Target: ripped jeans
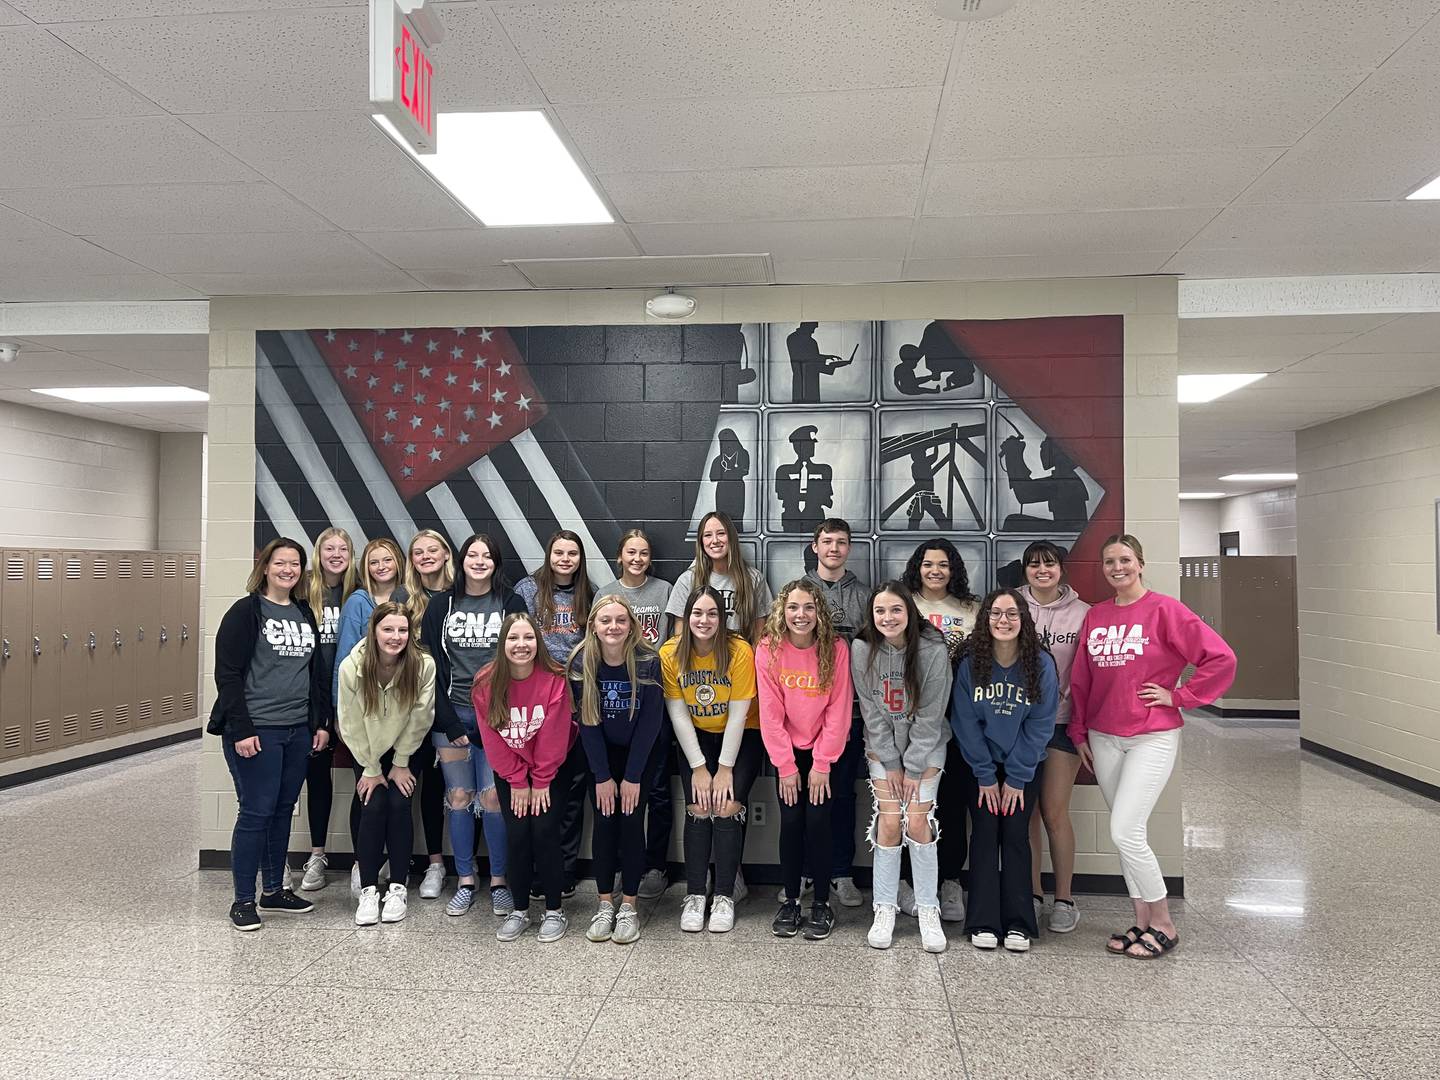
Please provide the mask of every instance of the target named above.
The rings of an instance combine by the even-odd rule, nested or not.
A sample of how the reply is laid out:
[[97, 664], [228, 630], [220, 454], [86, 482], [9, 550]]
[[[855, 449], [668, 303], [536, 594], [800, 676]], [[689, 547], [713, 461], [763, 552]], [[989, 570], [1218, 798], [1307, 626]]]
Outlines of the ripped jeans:
[[[943, 771], [921, 778], [916, 802], [931, 804], [927, 817], [931, 840], [923, 844], [910, 836], [907, 826], [909, 805], [894, 798], [885, 802], [901, 802], [896, 811], [882, 810], [881, 799], [875, 785], [887, 783], [887, 774], [879, 762], [867, 754], [866, 761], [872, 792], [872, 818], [866, 835], [872, 849], [873, 904], [896, 906], [901, 867], [901, 855], [904, 847], [909, 847], [916, 906], [939, 908], [938, 885], [938, 850], [939, 828], [936, 822], [935, 804]], [[882, 845], [879, 841], [881, 815], [898, 818], [901, 841], [893, 846]]]
[[453, 746], [442, 732], [433, 732], [432, 743], [437, 751], [469, 749], [468, 757], [453, 761], [439, 761], [446, 789], [445, 795], [456, 873], [461, 879], [475, 874], [475, 818], [481, 817], [492, 878], [505, 878], [508, 862], [505, 824], [498, 805], [492, 810], [482, 806], [482, 796], [496, 798], [494, 774], [483, 750], [473, 708], [455, 705], [455, 711], [465, 726], [470, 743], [468, 748]]

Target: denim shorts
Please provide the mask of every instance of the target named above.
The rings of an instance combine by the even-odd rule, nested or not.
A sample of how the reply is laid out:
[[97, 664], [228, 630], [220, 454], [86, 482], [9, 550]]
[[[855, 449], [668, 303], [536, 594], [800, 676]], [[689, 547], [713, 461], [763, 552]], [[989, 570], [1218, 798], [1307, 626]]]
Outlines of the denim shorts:
[[1065, 752], [1078, 757], [1078, 749], [1068, 735], [1066, 725], [1057, 724], [1046, 748]]
[[[923, 802], [932, 802], [936, 800], [941, 779], [944, 774], [943, 770], [930, 777], [924, 778], [919, 782], [918, 801]], [[872, 758], [867, 753], [866, 760], [869, 774], [869, 778], [873, 781], [883, 781], [887, 779], [887, 774], [880, 762]]]

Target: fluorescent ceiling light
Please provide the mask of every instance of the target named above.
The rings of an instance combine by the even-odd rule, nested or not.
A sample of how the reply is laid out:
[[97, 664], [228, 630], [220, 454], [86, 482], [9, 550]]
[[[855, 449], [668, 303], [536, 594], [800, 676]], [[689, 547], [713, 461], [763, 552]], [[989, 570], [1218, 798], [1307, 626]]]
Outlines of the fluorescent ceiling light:
[[1265, 377], [1265, 373], [1238, 373], [1236, 374], [1186, 374], [1178, 376], [1178, 403], [1203, 403], [1212, 401]]
[[556, 225], [613, 222], [613, 218], [543, 113], [539, 111], [440, 113], [437, 118], [438, 153], [418, 155], [384, 115], [374, 114], [374, 121], [466, 209], [488, 226]]
[[1283, 481], [1295, 481], [1299, 478], [1296, 473], [1235, 473], [1219, 477], [1220, 481], [1231, 482], [1260, 482]]
[[1406, 196], [1406, 200], [1435, 200], [1440, 199], [1440, 175], [1424, 184]]
[[1227, 497], [1231, 493], [1221, 492], [1181, 492], [1178, 496], [1180, 500], [1207, 500], [1218, 499]]
[[170, 402], [204, 402], [210, 400], [207, 392], [183, 386], [106, 386], [102, 387], [74, 387], [34, 389], [36, 393], [81, 403], [147, 403]]

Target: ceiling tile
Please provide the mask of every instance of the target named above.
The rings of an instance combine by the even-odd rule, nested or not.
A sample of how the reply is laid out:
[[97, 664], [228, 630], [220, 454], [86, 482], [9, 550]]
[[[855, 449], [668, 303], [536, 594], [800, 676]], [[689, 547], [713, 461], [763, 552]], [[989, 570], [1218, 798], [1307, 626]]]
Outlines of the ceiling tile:
[[[1179, 347], [1182, 356], [1201, 356], [1274, 358], [1289, 361], [1313, 355], [1349, 340], [1354, 332], [1290, 332], [1259, 327], [1247, 328], [1243, 324], [1260, 320], [1241, 319], [1186, 320], [1179, 321], [1180, 330]], [[1192, 328], [1192, 323], [1223, 324], [1198, 330]]]
[[1258, 355], [1243, 354], [1233, 356], [1227, 355], [1212, 356], [1192, 353], [1182, 341], [1180, 345], [1178, 359], [1178, 373], [1183, 374], [1201, 374], [1274, 372], [1294, 362], [1294, 356]]
[[1031, 157], [1042, 147], [1044, 155], [1121, 155], [1239, 147], [1285, 147], [1293, 144], [1366, 76], [1365, 70], [1341, 69], [1317, 72], [1234, 72], [1208, 77], [1161, 74], [1118, 81], [1061, 79], [1052, 76], [1025, 81], [979, 82], [966, 74], [942, 115], [931, 157], [936, 161]]
[[170, 17], [166, 19], [57, 24], [49, 29], [71, 46], [171, 113], [267, 112], [366, 107], [368, 100], [368, 17], [364, 7]]
[[918, 202], [923, 166], [915, 165], [733, 169], [689, 173], [669, 172], [630, 173], [601, 175], [596, 177], [619, 213], [628, 222], [668, 222], [869, 218], [912, 213]]
[[776, 282], [782, 284], [850, 284], [892, 282], [902, 281], [903, 260], [853, 260], [784, 259], [775, 261]]
[[1224, 318], [1181, 318], [1180, 323], [1180, 339], [1182, 343], [1197, 339], [1249, 337], [1257, 334], [1274, 335], [1315, 334], [1360, 334], [1391, 322], [1400, 317], [1392, 313], [1379, 314], [1340, 314], [1263, 316]]
[[82, 356], [132, 352], [152, 353], [161, 352], [200, 355], [208, 353], [208, 334], [78, 334], [74, 335], [46, 335], [42, 337], [25, 339], [41, 346]]
[[[0, 205], [0, 240], [56, 237], [56, 230], [34, 218]], [[1, 203], [4, 196], [0, 196]]]
[[1168, 252], [1119, 252], [1048, 255], [1022, 255], [908, 259], [904, 265], [904, 280], [918, 281], [931, 280], [996, 280], [1107, 276], [1134, 276], [1154, 273], [1168, 256]]
[[8, 4], [0, 1], [0, 26], [17, 25], [25, 25], [28, 21], [25, 16], [21, 14]]
[[622, 226], [614, 225], [551, 227], [478, 228], [459, 230], [414, 230], [402, 232], [356, 232], [356, 238], [395, 265], [406, 269], [423, 268], [430, 270], [469, 270], [498, 267], [507, 259], [629, 256], [641, 254]]
[[[102, 19], [118, 20], [154, 16], [192, 15], [230, 12], [289, 9], [304, 5], [305, 0], [7, 0], [15, 7], [20, 9], [37, 23], [88, 21]], [[367, 0], [323, 0], [327, 7], [365, 7]]]
[[224, 115], [187, 117], [187, 121], [207, 137], [248, 163], [264, 176], [342, 228], [356, 230], [473, 227], [476, 223], [363, 113], [306, 113], [256, 116]]
[[938, 86], [943, 82], [957, 26], [934, 15], [933, 6], [921, 0], [672, 0], [662, 3], [496, 3], [491, 6], [550, 101], [559, 103], [724, 97], [897, 86]]
[[332, 295], [421, 291], [420, 284], [404, 272], [397, 270], [353, 268], [345, 264], [328, 271], [304, 273], [279, 270], [273, 273], [196, 273], [176, 274], [177, 278], [208, 296], [235, 295]]
[[0, 53], [6, 60], [0, 67], [0, 124], [147, 114], [156, 114], [161, 111], [155, 104], [138, 95], [44, 29], [27, 25], [0, 29]]
[[1303, 364], [1303, 370], [1310, 372], [1344, 372], [1358, 369], [1393, 374], [1407, 374], [1422, 381], [1432, 375], [1440, 366], [1440, 348], [1435, 351], [1384, 354], [1331, 351], [1307, 357], [1296, 365], [1297, 369]]
[[963, 256], [1044, 255], [1176, 251], [1211, 219], [1216, 211], [1204, 208], [1053, 214], [984, 215], [952, 218], [924, 218], [917, 232], [912, 258], [955, 258]]
[[1440, 354], [1440, 313], [1416, 313], [1403, 316], [1382, 326], [1359, 335], [1329, 350], [1333, 353], [1403, 354], [1417, 353], [1435, 355]]
[[1180, 154], [1053, 158], [1042, 162], [1020, 159], [933, 164], [928, 170], [929, 186], [923, 212], [928, 216], [954, 216], [979, 213], [1070, 211], [1227, 205], [1277, 157], [1280, 151], [1264, 149], [1232, 149]]
[[1440, 202], [1297, 204], [1278, 206], [1234, 206], [1223, 211], [1189, 242], [1188, 249], [1195, 251], [1236, 249], [1347, 248], [1358, 252], [1384, 247], [1428, 249], [1432, 254], [1440, 248]]
[[1395, 247], [1377, 243], [1367, 249], [1337, 248], [1294, 248], [1276, 247], [1218, 251], [1182, 250], [1163, 267], [1164, 272], [1200, 278], [1255, 277], [1286, 277], [1340, 274], [1402, 273], [1423, 269], [1434, 250], [1421, 251], [1411, 246]]
[[276, 187], [266, 183], [235, 183], [231, 184], [172, 184], [124, 185], [78, 188], [40, 188], [0, 191], [0, 202], [75, 235], [139, 233], [148, 234], [225, 232], [324, 231], [333, 226]]
[[18, 274], [10, 276], [0, 268], [0, 302], [46, 301], [175, 300], [204, 299], [204, 294], [160, 275], [137, 270], [120, 274], [74, 274], [52, 275]]
[[532, 286], [520, 273], [511, 267], [503, 266], [465, 270], [416, 268], [406, 272], [427, 288], [445, 291], [529, 290]]
[[274, 233], [183, 235], [103, 235], [94, 238], [94, 242], [156, 272], [174, 275], [217, 274], [320, 273], [333, 269], [379, 271], [390, 269], [385, 262], [345, 233]]
[[647, 255], [683, 254], [770, 253], [778, 259], [891, 259], [903, 257], [909, 245], [911, 219], [889, 219], [859, 220], [713, 223], [705, 224], [637, 224], [631, 229]]
[[44, 124], [7, 125], [0, 128], [0, 143], [6, 155], [2, 182], [6, 188], [77, 187], [90, 185], [244, 181], [256, 179], [255, 173], [174, 117], [143, 117], [62, 121]]
[[58, 233], [42, 239], [21, 239], [6, 243], [4, 261], [0, 265], [0, 281], [22, 280], [32, 276], [59, 276], [67, 274], [141, 273], [145, 268], [84, 240]]
[[683, 171], [746, 167], [924, 162], [939, 100], [939, 87], [896, 88], [717, 100], [646, 100], [624, 104], [573, 105], [558, 109], [561, 121], [589, 166], [596, 172]]
[[436, 61], [440, 68], [438, 108], [442, 111], [461, 111], [500, 107], [543, 107], [546, 103], [514, 48], [485, 4], [440, 4], [438, 10], [446, 29], [445, 39], [435, 48]]

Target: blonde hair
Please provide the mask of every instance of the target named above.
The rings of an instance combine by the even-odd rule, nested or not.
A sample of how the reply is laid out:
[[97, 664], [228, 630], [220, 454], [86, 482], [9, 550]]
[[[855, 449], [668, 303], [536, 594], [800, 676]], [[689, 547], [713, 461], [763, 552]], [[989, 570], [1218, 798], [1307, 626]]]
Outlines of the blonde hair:
[[412, 609], [418, 618], [422, 618], [429, 601], [429, 594], [422, 577], [414, 565], [413, 555], [416, 544], [423, 539], [433, 539], [440, 544], [444, 553], [445, 561], [440, 573], [441, 577], [440, 591], [448, 590], [453, 586], [455, 578], [454, 554], [449, 542], [443, 535], [433, 529], [422, 529], [415, 534], [408, 544], [404, 560], [403, 579]]
[[768, 615], [761, 637], [761, 642], [767, 646], [770, 654], [770, 671], [775, 672], [778, 666], [780, 648], [788, 633], [785, 617], [787, 598], [792, 591], [803, 591], [814, 600], [817, 610], [816, 642], [818, 678], [821, 689], [828, 691], [832, 684], [835, 672], [835, 647], [836, 635], [827, 603], [821, 595], [817, 585], [806, 579], [797, 579], [786, 583], [777, 595]]
[[[731, 518], [725, 512], [711, 511], [702, 518], [695, 534], [694, 586], [697, 590], [708, 586], [713, 569], [712, 561], [704, 549], [703, 536], [707, 522], [713, 519], [718, 521], [726, 530], [728, 547], [728, 575], [734, 582], [735, 611], [738, 633], [750, 642], [753, 623], [762, 615], [755, 610], [756, 597], [749, 566], [740, 547], [738, 534]], [[723, 601], [721, 607], [722, 621], [725, 615]]]
[[642, 540], [649, 550], [653, 566], [653, 559], [654, 545], [647, 533], [642, 529], [637, 527], [625, 531], [620, 538], [616, 551], [615, 562], [623, 570], [622, 560], [625, 547], [630, 540], [635, 539]]
[[357, 588], [359, 578], [355, 564], [355, 552], [351, 538], [346, 530], [333, 526], [322, 531], [315, 543], [311, 565], [309, 569], [306, 596], [309, 605], [319, 618], [323, 610], [327, 587], [321, 557], [321, 550], [326, 541], [333, 538], [344, 540], [348, 555], [348, 563], [340, 582], [340, 604]]
[[295, 550], [299, 556], [301, 567], [301, 577], [290, 591], [291, 600], [305, 601], [306, 582], [305, 573], [307, 559], [305, 551], [298, 541], [285, 537], [278, 537], [267, 544], [259, 553], [254, 566], [247, 580], [246, 593], [257, 593], [264, 589], [267, 583], [269, 564], [274, 554], [278, 549], [287, 548]]
[[561, 677], [566, 685], [567, 707], [574, 708], [569, 698], [568, 680], [564, 680], [565, 672], [545, 648], [539, 624], [535, 617], [527, 612], [514, 612], [505, 618], [500, 629], [497, 656], [477, 673], [475, 682], [488, 688], [490, 696], [484, 722], [493, 730], [502, 730], [509, 720], [508, 691], [513, 678], [512, 665], [505, 653], [505, 645], [511, 629], [519, 622], [527, 622], [535, 632], [537, 649], [535, 668]]
[[369, 565], [369, 557], [376, 549], [386, 549], [393, 557], [396, 564], [396, 580], [392, 589], [401, 587], [403, 556], [397, 543], [387, 536], [369, 541], [363, 550], [358, 570], [359, 588], [363, 588], [373, 600], [376, 586], [371, 576]]
[[[602, 648], [594, 625], [598, 612], [611, 605], [621, 606], [626, 612], [629, 622], [629, 629], [622, 647], [624, 651], [624, 662], [631, 688], [629, 715], [633, 721], [639, 698], [639, 688], [642, 682], [637, 673], [637, 661], [655, 655], [644, 642], [639, 622], [631, 605], [622, 596], [613, 595], [602, 598], [590, 611], [583, 640], [570, 652], [567, 665], [572, 678], [576, 677], [576, 668], [578, 659], [581, 690], [579, 709], [582, 723], [589, 726], [598, 726], [602, 720], [600, 709], [597, 670], [602, 657]], [[652, 684], [654, 680], [644, 680], [644, 684]]]
[[399, 614], [405, 618], [409, 632], [405, 649], [399, 657], [394, 683], [397, 704], [403, 711], [411, 708], [418, 698], [423, 659], [419, 648], [416, 621], [406, 605], [393, 601], [387, 601], [376, 606], [370, 618], [365, 639], [366, 648], [359, 669], [361, 701], [366, 714], [378, 711], [380, 694], [379, 655], [377, 629], [383, 618]]

